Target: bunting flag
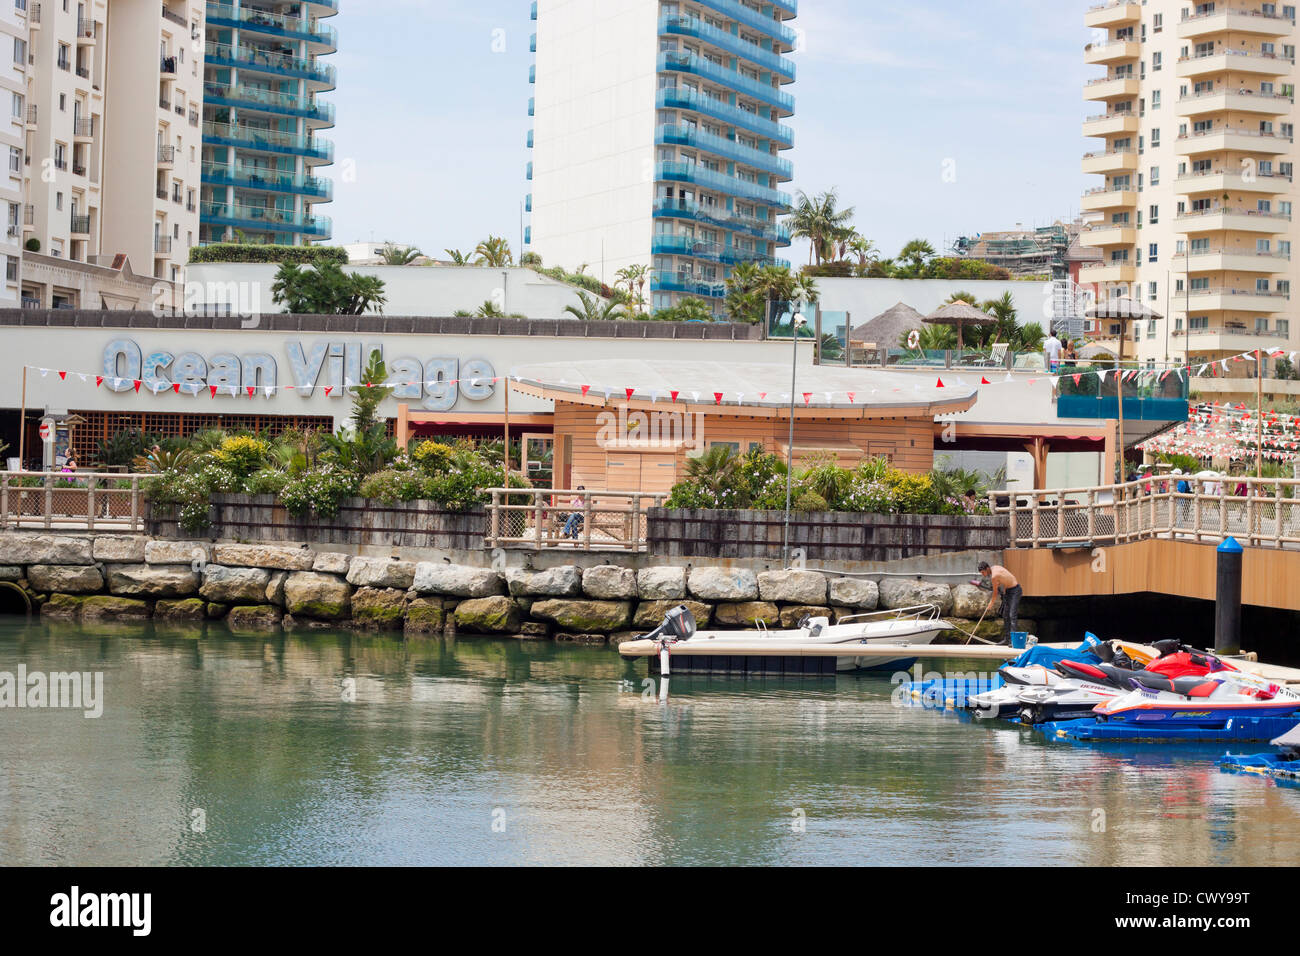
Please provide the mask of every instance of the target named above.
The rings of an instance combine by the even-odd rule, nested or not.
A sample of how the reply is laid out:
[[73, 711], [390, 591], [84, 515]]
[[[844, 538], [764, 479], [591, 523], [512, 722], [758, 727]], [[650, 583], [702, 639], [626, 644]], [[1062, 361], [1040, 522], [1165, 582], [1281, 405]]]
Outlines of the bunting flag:
[[179, 394], [181, 387], [181, 383], [173, 383], [173, 389], [175, 393]]
[[218, 389], [218, 385], [209, 385], [208, 388], [210, 392], [210, 396], [215, 399]]
[[625, 389], [626, 398], [630, 401], [635, 393], [635, 388], [629, 387]]
[[980, 385], [991, 385], [992, 383], [985, 377], [981, 375]]
[[849, 403], [852, 404], [856, 402], [855, 392], [846, 392]]
[[585, 384], [580, 387], [582, 396], [585, 397], [588, 393], [591, 387], [589, 384]]
[[138, 394], [143, 383], [142, 381], [137, 379], [138, 380], [133, 380], [134, 391]]
[[678, 399], [679, 392], [673, 389], [670, 393], [671, 402], [676, 403]]
[[723, 397], [723, 392], [714, 392], [715, 405], [720, 405]]
[[65, 371], [59, 371], [58, 373], [60, 380], [66, 380], [67, 372]]
[[328, 398], [330, 396], [333, 390], [333, 386], [325, 386], [325, 394]]
[[812, 393], [810, 392], [806, 392], [802, 394], [806, 406], [810, 404]]
[[101, 387], [104, 380], [102, 376], [96, 375], [96, 388]]
[[945, 388], [944, 384], [941, 378], [938, 378], [937, 381], [936, 388]]

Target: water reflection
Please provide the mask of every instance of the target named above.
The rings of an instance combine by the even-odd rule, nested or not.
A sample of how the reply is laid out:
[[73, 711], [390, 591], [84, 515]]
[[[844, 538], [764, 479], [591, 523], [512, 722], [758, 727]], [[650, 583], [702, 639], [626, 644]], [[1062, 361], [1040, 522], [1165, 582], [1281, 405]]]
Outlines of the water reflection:
[[[841, 863], [1290, 864], [1300, 848], [1300, 794], [1255, 778], [1219, 774], [1212, 763], [1219, 750], [1056, 744], [1012, 725], [963, 722], [949, 715], [892, 706], [888, 678], [757, 680], [678, 675], [666, 706], [643, 694], [643, 675], [608, 650], [523, 641], [399, 640], [340, 632], [311, 632], [265, 638], [233, 637], [227, 632], [9, 623], [0, 627], [0, 668], [103, 670], [106, 712], [99, 721], [60, 711], [0, 710], [0, 854], [12, 863], [311, 863]], [[194, 832], [195, 809], [202, 811], [207, 829]]]

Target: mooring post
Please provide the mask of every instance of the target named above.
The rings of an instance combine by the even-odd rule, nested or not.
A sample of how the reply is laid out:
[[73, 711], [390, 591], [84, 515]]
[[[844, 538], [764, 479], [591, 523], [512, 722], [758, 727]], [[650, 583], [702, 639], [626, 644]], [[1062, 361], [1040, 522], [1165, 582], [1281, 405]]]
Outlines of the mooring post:
[[1215, 614], [1215, 652], [1220, 655], [1241, 653], [1241, 612], [1243, 547], [1231, 536], [1227, 536], [1217, 549], [1216, 609]]

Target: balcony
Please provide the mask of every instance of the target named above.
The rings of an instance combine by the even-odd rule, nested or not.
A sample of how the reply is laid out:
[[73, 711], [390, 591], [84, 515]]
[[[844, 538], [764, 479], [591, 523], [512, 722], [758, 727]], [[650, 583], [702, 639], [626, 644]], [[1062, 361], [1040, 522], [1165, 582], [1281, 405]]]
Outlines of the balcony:
[[332, 200], [332, 181], [315, 177], [279, 172], [273, 169], [237, 165], [232, 170], [229, 166], [205, 161], [202, 166], [201, 181], [207, 185], [304, 196], [320, 201]]
[[1207, 13], [1186, 15], [1177, 25], [1177, 37], [1187, 39], [1205, 37], [1225, 32], [1271, 37], [1283, 37], [1291, 34], [1295, 28], [1293, 22], [1289, 19], [1273, 15], [1267, 15], [1258, 10], [1242, 10], [1220, 9]]
[[168, 196], [167, 190], [165, 186], [160, 186], [156, 188], [156, 198], [161, 201], [166, 201]]
[[188, 25], [183, 16], [170, 10], [164, 5], [161, 12], [163, 18], [179, 26], [186, 26]]
[[659, 35], [664, 36], [687, 36], [696, 38], [775, 73], [791, 81], [795, 79], [796, 66], [790, 59], [746, 41], [739, 36], [713, 26], [695, 17], [683, 16], [665, 16], [659, 20]]
[[1085, 265], [1081, 267], [1079, 280], [1080, 284], [1129, 285], [1137, 281], [1137, 269], [1135, 265], [1125, 262], [1105, 262]]
[[1115, 76], [1100, 77], [1090, 81], [1084, 86], [1084, 100], [1108, 101], [1138, 96], [1140, 88], [1140, 79], [1135, 75]]
[[700, 93], [676, 88], [658, 90], [656, 99], [657, 107], [688, 110], [700, 113], [769, 138], [786, 147], [793, 145], [793, 130], [788, 126]]
[[706, 241], [687, 236], [655, 235], [652, 240], [652, 255], [667, 255], [684, 256], [717, 262], [721, 262], [724, 247], [720, 242]]
[[264, 128], [211, 122], [204, 122], [203, 127], [204, 146], [228, 146], [275, 154], [298, 155], [325, 163], [333, 162], [334, 150], [333, 143], [316, 138]]
[[1135, 59], [1140, 56], [1141, 45], [1135, 38], [1126, 40], [1112, 40], [1104, 42], [1087, 44], [1084, 49], [1084, 60], [1086, 64], [1094, 65], [1107, 64], [1128, 59]]
[[1087, 247], [1132, 246], [1137, 243], [1137, 229], [1133, 226], [1109, 225], [1107, 226], [1093, 226], [1080, 234], [1080, 244]]
[[1196, 155], [1229, 150], [1255, 153], [1280, 154], [1290, 151], [1292, 139], [1276, 133], [1224, 126], [1200, 132], [1192, 132], [1177, 136], [1175, 152], [1181, 155]]
[[96, 37], [95, 25], [93, 20], [78, 17], [77, 21], [76, 30], [76, 39], [79, 44], [93, 42]]
[[249, 9], [236, 9], [233, 4], [208, 2], [207, 7], [207, 25], [240, 29], [249, 33], [306, 42], [322, 47], [323, 51], [332, 52], [337, 50], [338, 36], [335, 28], [302, 18]]
[[1131, 188], [1098, 187], [1085, 193], [1082, 198], [1080, 208], [1085, 211], [1095, 211], [1116, 209], [1134, 206], [1137, 202], [1137, 192]]
[[333, 66], [317, 63], [314, 58], [297, 57], [252, 47], [242, 47], [237, 50], [227, 44], [207, 42], [205, 48], [205, 66], [230, 66], [271, 75], [298, 78], [328, 88], [335, 87], [336, 71]]
[[725, 208], [677, 199], [660, 198], [653, 205], [653, 216], [657, 218], [674, 218], [706, 223], [781, 245], [788, 245], [790, 241], [789, 227], [774, 220], [740, 216], [729, 213]]
[[23, 223], [24, 231], [33, 231], [35, 226], [35, 209], [34, 204], [25, 204], [23, 208]]
[[1105, 174], [1128, 171], [1136, 171], [1138, 164], [1138, 156], [1137, 151], [1130, 149], [1099, 151], [1085, 154], [1082, 161], [1082, 172], [1086, 174]]
[[94, 136], [95, 123], [93, 118], [80, 118], [74, 119], [73, 130], [74, 140], [87, 141], [92, 140]]
[[1253, 290], [1222, 287], [1209, 287], [1211, 288], [1190, 289], [1184, 293], [1189, 311], [1197, 313], [1219, 311], [1276, 313], [1284, 311], [1289, 301], [1289, 295], [1275, 292], [1261, 292]]
[[1280, 213], [1267, 213], [1243, 208], [1216, 206], [1204, 211], [1191, 211], [1175, 216], [1175, 221], [1183, 233], [1194, 234], [1209, 232], [1240, 231], [1264, 234], [1278, 234], [1288, 231], [1291, 217]]
[[323, 237], [328, 237], [332, 229], [331, 219], [282, 211], [271, 207], [232, 203], [204, 202], [200, 204], [203, 224]]
[[792, 114], [794, 110], [794, 100], [792, 95], [782, 92], [779, 87], [746, 76], [736, 71], [689, 53], [665, 52], [658, 56], [658, 70], [662, 72], [684, 72], [709, 80], [731, 90], [739, 92], [771, 105], [786, 115]]
[[1178, 58], [1176, 74], [1179, 78], [1192, 78], [1231, 71], [1236, 74], [1248, 74], [1264, 76], [1281, 76], [1290, 72], [1294, 61], [1274, 54], [1265, 54], [1255, 51], [1227, 48], [1210, 53]]
[[164, 236], [155, 236], [154, 243], [154, 252], [156, 256], [168, 256], [171, 254], [173, 241], [172, 237]]
[[792, 49], [797, 45], [797, 35], [794, 30], [785, 26], [778, 20], [751, 8], [735, 0], [696, 0], [700, 6], [712, 10], [740, 23], [754, 28], [767, 35], [779, 40], [783, 45]]
[[792, 163], [769, 152], [744, 145], [735, 140], [705, 132], [699, 129], [678, 125], [661, 125], [656, 130], [656, 144], [690, 146], [774, 174], [783, 181], [792, 179]]
[[726, 296], [726, 284], [715, 280], [707, 280], [687, 272], [655, 271], [651, 273], [651, 291], [675, 291], [708, 298], [721, 298]]
[[753, 200], [787, 210], [791, 205], [791, 196], [787, 193], [718, 172], [705, 169], [696, 164], [676, 162], [661, 162], [656, 164], [656, 180], [660, 181], [692, 183], [733, 196]]
[[1139, 20], [1141, 11], [1140, 3], [1135, 0], [1118, 0], [1118, 2], [1111, 2], [1092, 7], [1085, 14], [1085, 26], [1093, 28], [1101, 28], [1118, 26]]
[[74, 162], [72, 166], [72, 171], [74, 175], [81, 177], [87, 176], [88, 171], [86, 165]]
[[70, 218], [70, 232], [74, 234], [78, 234], [82, 235], [89, 234], [91, 230], [90, 225], [90, 215], [72, 215]]
[[1245, 89], [1231, 90], [1220, 89], [1201, 93], [1193, 93], [1179, 98], [1176, 105], [1176, 113], [1180, 116], [1195, 116], [1228, 111], [1246, 112], [1258, 115], [1279, 116], [1290, 113], [1293, 102], [1293, 97], [1277, 94], [1262, 94]]
[[26, 127], [33, 130], [37, 125], [38, 110], [37, 106], [32, 105], [27, 107], [26, 116]]
[[160, 58], [160, 73], [164, 80], [174, 79], [177, 72], [177, 58], [174, 56], [165, 56]]
[[36, 29], [41, 26], [41, 3], [36, 2], [29, 3], [27, 19], [29, 27]]
[[1085, 137], [1093, 137], [1109, 136], [1124, 133], [1136, 133], [1139, 129], [1139, 118], [1137, 114], [1130, 111], [1105, 113], [1090, 117], [1084, 121], [1082, 133]]
[[1292, 177], [1275, 174], [1253, 173], [1248, 177], [1241, 171], [1226, 172], [1222, 170], [1213, 170], [1208, 172], [1188, 173], [1178, 176], [1175, 181], [1180, 193], [1191, 195], [1206, 192], [1220, 194], [1232, 190], [1270, 195], [1274, 195], [1289, 192]]
[[323, 126], [333, 126], [336, 108], [330, 103], [315, 101], [304, 101], [296, 94], [273, 91], [244, 86], [236, 86], [208, 81], [204, 86], [205, 105], [223, 105], [280, 115], [295, 116], [318, 122]]
[[166, 168], [170, 168], [174, 165], [175, 159], [176, 147], [167, 145], [159, 145], [157, 151], [157, 164], [161, 167]]
[[1253, 350], [1257, 348], [1267, 350], [1284, 347], [1288, 339], [1288, 335], [1271, 330], [1255, 330], [1242, 325], [1238, 327], [1217, 326], [1187, 330], [1175, 329], [1171, 331], [1175, 349], [1188, 352], [1220, 352], [1239, 353]]
[[168, 98], [160, 97], [159, 102], [159, 108], [165, 111], [170, 111], [171, 106], [171, 102]]
[[1259, 253], [1247, 248], [1236, 249], [1212, 248], [1192, 250], [1190, 254], [1176, 253], [1173, 258], [1173, 269], [1175, 273], [1193, 274], [1209, 272], [1239, 272], [1269, 274], [1281, 274], [1289, 270], [1290, 256], [1275, 252]]

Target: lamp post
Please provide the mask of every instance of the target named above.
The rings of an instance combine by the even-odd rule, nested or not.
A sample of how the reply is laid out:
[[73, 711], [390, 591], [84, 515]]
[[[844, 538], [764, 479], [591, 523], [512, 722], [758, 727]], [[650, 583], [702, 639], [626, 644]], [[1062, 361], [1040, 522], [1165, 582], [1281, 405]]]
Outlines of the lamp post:
[[802, 300], [797, 298], [791, 301], [792, 319], [792, 372], [789, 408], [789, 422], [787, 452], [787, 470], [783, 538], [783, 552], [782, 556], [783, 566], [788, 565], [789, 557], [789, 521], [791, 504], [793, 461], [794, 422], [797, 367], [797, 343], [799, 330], [808, 322], [801, 314]]

